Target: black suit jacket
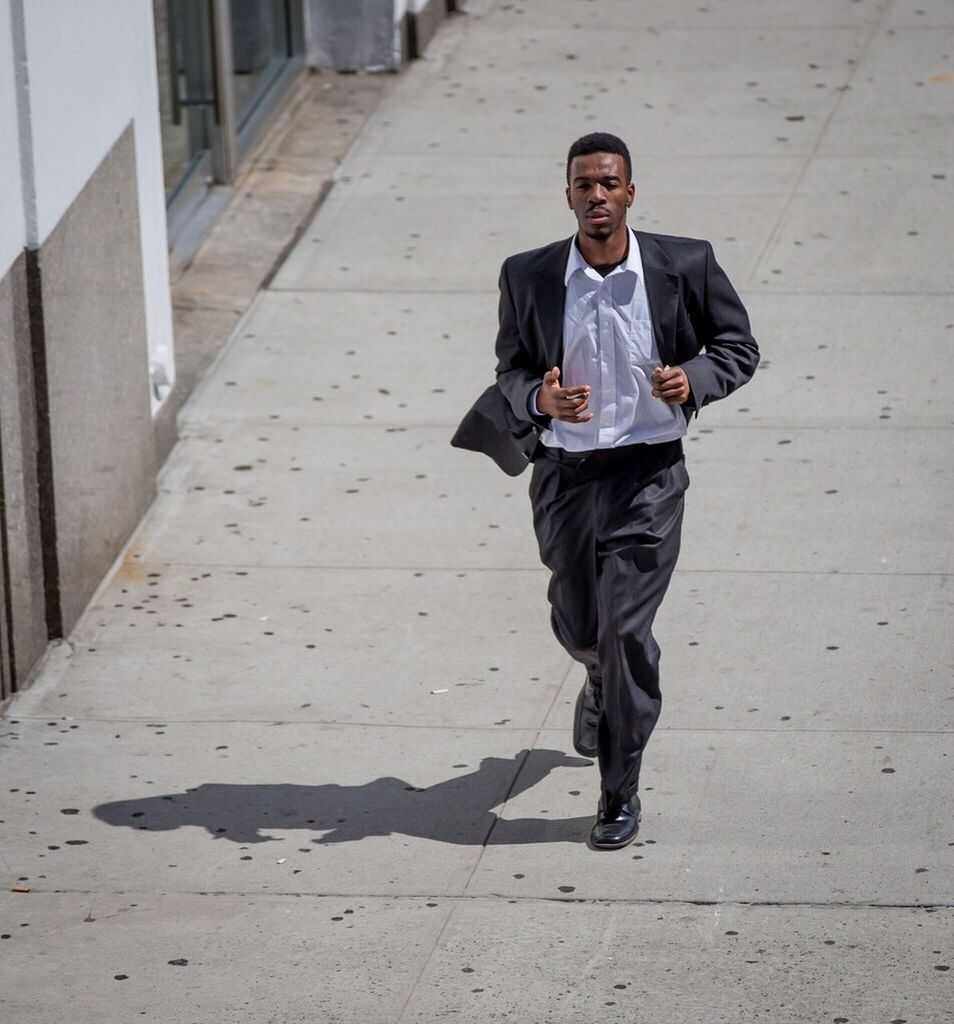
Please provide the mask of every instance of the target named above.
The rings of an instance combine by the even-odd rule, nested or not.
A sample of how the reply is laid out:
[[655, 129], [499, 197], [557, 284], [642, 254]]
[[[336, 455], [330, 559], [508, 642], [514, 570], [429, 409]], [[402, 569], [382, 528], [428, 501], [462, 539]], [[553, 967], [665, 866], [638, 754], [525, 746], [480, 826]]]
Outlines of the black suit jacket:
[[[451, 442], [454, 446], [487, 453], [509, 475], [518, 475], [533, 458], [540, 432], [549, 425], [549, 417], [530, 417], [527, 401], [547, 370], [563, 363], [564, 275], [572, 237], [504, 260], [500, 275], [499, 329], [496, 342], [497, 381], [481, 395], [460, 424]], [[717, 261], [708, 241], [636, 231], [655, 338], [662, 365], [680, 365], [687, 375], [692, 394], [682, 408], [687, 418], [710, 402], [725, 397], [752, 377], [760, 357], [743, 304]]]

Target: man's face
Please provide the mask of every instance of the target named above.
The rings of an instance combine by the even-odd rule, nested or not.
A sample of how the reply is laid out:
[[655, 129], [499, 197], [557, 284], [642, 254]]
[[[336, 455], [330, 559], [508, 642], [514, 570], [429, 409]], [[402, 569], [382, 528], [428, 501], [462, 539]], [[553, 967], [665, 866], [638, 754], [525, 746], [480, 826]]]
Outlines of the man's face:
[[575, 214], [582, 234], [594, 240], [604, 240], [614, 235], [625, 223], [627, 210], [633, 201], [635, 190], [632, 182], [627, 183], [624, 160], [620, 155], [607, 153], [596, 153], [573, 158], [570, 169], [570, 181], [566, 191], [568, 204]]

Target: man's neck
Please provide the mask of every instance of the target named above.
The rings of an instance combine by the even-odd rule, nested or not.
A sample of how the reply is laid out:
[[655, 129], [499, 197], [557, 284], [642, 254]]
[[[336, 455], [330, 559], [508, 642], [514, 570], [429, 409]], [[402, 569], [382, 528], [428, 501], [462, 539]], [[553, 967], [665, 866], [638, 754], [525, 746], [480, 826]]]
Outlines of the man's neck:
[[624, 261], [628, 253], [629, 241], [629, 227], [624, 223], [622, 231], [604, 240], [594, 240], [586, 237], [578, 232], [576, 239], [576, 245], [582, 256], [591, 267], [616, 265]]

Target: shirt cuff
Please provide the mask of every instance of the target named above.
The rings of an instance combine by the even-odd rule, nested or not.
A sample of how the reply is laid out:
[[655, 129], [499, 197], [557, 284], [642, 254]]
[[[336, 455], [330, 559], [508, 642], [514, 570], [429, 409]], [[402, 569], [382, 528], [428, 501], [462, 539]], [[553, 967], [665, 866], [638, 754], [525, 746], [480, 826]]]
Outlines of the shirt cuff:
[[543, 414], [537, 405], [537, 397], [542, 385], [537, 385], [530, 393], [528, 397], [527, 404], [528, 411], [531, 417], [541, 417]]

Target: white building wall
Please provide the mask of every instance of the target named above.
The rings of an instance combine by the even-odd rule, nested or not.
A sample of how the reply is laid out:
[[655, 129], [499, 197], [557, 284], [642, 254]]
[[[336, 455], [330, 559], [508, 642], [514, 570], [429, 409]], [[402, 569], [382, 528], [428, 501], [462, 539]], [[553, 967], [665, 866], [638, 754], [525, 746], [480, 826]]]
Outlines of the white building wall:
[[10, 0], [0, 0], [0, 280], [4, 277], [26, 244], [26, 232], [21, 175], [13, 43], [11, 31]]
[[150, 362], [162, 365], [171, 384], [174, 374], [172, 320], [152, 3], [147, 0], [0, 0], [19, 8], [23, 19], [29, 78], [29, 117], [35, 173], [36, 235], [28, 239], [29, 245], [40, 246], [130, 121], [134, 120], [145, 304]]

